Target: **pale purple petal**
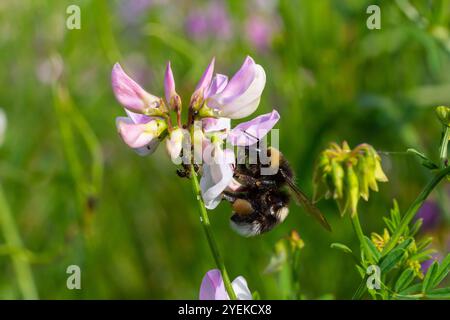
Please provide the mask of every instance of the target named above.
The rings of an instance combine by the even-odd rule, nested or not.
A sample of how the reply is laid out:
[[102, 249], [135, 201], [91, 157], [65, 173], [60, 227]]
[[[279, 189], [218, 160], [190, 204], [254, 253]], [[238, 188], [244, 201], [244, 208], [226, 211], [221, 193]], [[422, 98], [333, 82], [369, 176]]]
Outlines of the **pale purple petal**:
[[255, 76], [255, 62], [251, 57], [247, 56], [243, 63], [241, 67], [232, 78], [228, 83], [225, 89], [216, 98], [221, 104], [225, 104], [227, 102], [244, 93], [253, 81]]
[[125, 111], [130, 119], [135, 123], [138, 124], [146, 123], [150, 121], [152, 118], [148, 116], [130, 111], [126, 109], [125, 110]]
[[230, 122], [231, 122], [229, 118], [204, 118], [203, 117], [202, 122], [203, 131], [207, 133], [214, 132], [225, 131], [229, 131], [230, 129]]
[[205, 92], [204, 97], [205, 99], [211, 96], [219, 93], [222, 92], [228, 83], [228, 78], [226, 75], [220, 74], [216, 74], [213, 79], [210, 86]]
[[131, 111], [139, 113], [145, 113], [148, 109], [157, 107], [159, 104], [159, 100], [157, 97], [150, 94], [143, 89], [130, 77], [124, 72], [119, 63], [116, 63], [113, 68], [111, 76], [112, 78], [112, 87], [115, 95], [117, 99], [123, 106]]
[[232, 282], [232, 286], [238, 300], [253, 300], [252, 294], [249, 289], [247, 283], [247, 282], [244, 277], [240, 276], [233, 280]]
[[204, 149], [203, 158], [202, 176], [200, 182], [202, 197], [206, 208], [211, 210], [217, 207], [222, 198], [222, 193], [232, 181], [233, 177], [233, 165], [235, 160], [233, 151], [228, 149], [222, 150], [219, 144], [210, 144]]
[[236, 119], [246, 117], [255, 111], [259, 104], [262, 92], [264, 88], [266, 80], [266, 76], [263, 68], [255, 63], [252, 58], [247, 57], [241, 68], [233, 77], [222, 91], [209, 97], [208, 100], [208, 106], [217, 110], [221, 116]]
[[183, 140], [185, 133], [182, 128], [179, 128], [172, 131], [168, 139], [166, 139], [166, 148], [168, 153], [171, 158], [172, 161], [177, 164], [177, 159], [181, 159], [179, 157], [182, 150]]
[[207, 90], [207, 89], [210, 85], [212, 78], [214, 70], [215, 59], [214, 56], [212, 60], [203, 74], [198, 84], [197, 85], [195, 92], [203, 92]]
[[228, 136], [228, 140], [232, 145], [239, 146], [247, 146], [252, 145], [256, 143], [266, 135], [273, 128], [280, 118], [279, 114], [275, 109], [270, 113], [264, 114], [257, 117], [249, 121], [241, 123], [231, 130]]
[[[220, 270], [214, 269], [207, 272], [203, 279], [200, 287], [199, 298], [201, 300], [230, 300], [227, 292], [226, 291], [222, 276]], [[240, 276], [234, 280], [231, 284], [236, 295], [238, 300], [252, 300], [252, 295], [249, 289], [246, 281], [244, 277]]]
[[214, 269], [207, 272], [202, 281], [199, 294], [199, 300], [229, 300], [229, 297], [226, 291], [224, 283], [221, 274], [220, 270]]
[[171, 99], [175, 94], [176, 96], [175, 87], [175, 83], [173, 75], [171, 68], [171, 64], [169, 60], [166, 68], [164, 81], [165, 95], [167, 103], [170, 104], [171, 100]]
[[156, 139], [151, 140], [148, 144], [142, 147], [138, 148], [134, 148], [134, 150], [137, 154], [141, 156], [145, 156], [153, 153], [154, 152], [155, 152], [161, 141], [162, 140], [158, 139], [154, 138]]
[[136, 124], [128, 117], [118, 117], [116, 120], [116, 125], [119, 133], [126, 144], [132, 148], [140, 148], [145, 146], [149, 144], [153, 139], [158, 139], [155, 135], [157, 128], [156, 121], [152, 120], [148, 123]]

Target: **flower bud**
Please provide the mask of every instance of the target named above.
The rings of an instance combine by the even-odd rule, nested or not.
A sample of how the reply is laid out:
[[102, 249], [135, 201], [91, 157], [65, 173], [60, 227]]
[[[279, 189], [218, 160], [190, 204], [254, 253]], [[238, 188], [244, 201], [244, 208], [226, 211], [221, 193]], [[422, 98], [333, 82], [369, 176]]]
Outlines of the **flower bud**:
[[352, 165], [347, 166], [347, 181], [346, 179], [348, 193], [347, 196], [347, 200], [348, 204], [347, 209], [350, 209], [351, 214], [352, 218], [357, 212], [357, 207], [359, 199], [360, 192], [359, 191], [359, 187], [358, 178], [354, 170]]
[[170, 134], [169, 138], [166, 141], [166, 148], [168, 153], [171, 158], [172, 162], [179, 164], [181, 159], [179, 157], [181, 153], [183, 145], [184, 129], [180, 128], [175, 128]]
[[435, 110], [437, 116], [441, 123], [446, 126], [450, 126], [450, 107], [444, 106], [438, 106]]
[[170, 62], [168, 62], [165, 73], [164, 85], [165, 93], [166, 100], [171, 110], [175, 110], [180, 111], [181, 109], [181, 100], [180, 96], [176, 93], [175, 88], [175, 83], [172, 71]]
[[377, 182], [384, 182], [388, 180], [381, 167], [381, 159], [373, 147], [367, 144], [361, 144], [352, 150], [345, 141], [341, 146], [335, 143], [331, 143], [328, 149], [324, 150], [319, 157], [315, 166], [313, 184], [314, 182], [314, 194], [313, 201], [316, 202], [323, 196], [327, 198], [333, 197], [337, 204], [342, 216], [348, 211], [353, 215], [357, 213], [357, 208], [360, 196], [367, 201], [369, 197], [369, 188], [374, 191], [378, 191], [378, 187]]

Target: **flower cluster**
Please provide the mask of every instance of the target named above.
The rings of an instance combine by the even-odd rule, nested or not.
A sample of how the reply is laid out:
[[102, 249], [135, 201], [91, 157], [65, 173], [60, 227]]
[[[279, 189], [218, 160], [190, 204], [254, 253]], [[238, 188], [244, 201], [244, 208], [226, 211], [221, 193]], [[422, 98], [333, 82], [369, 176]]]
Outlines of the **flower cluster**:
[[[266, 80], [265, 70], [250, 57], [247, 57], [241, 67], [231, 79], [222, 74], [214, 74], [214, 58], [206, 69], [190, 99], [186, 124], [182, 124], [182, 101], [176, 90], [173, 73], [169, 62], [166, 69], [164, 83], [165, 98], [148, 93], [127, 74], [117, 62], [112, 69], [112, 85], [115, 96], [125, 109], [128, 117], [119, 117], [116, 121], [119, 133], [126, 144], [141, 155], [147, 155], [155, 151], [161, 141], [165, 140], [167, 151], [174, 164], [189, 164], [194, 163], [202, 165], [202, 177], [200, 183], [205, 206], [209, 209], [215, 208], [221, 200], [222, 192], [227, 188], [236, 188], [236, 182], [233, 178], [233, 171], [236, 159], [233, 147], [246, 147], [255, 144], [271, 130], [280, 118], [276, 110], [242, 123], [231, 129], [230, 119], [240, 119], [248, 116], [255, 112], [259, 104]], [[176, 124], [172, 123], [172, 114], [176, 114]]]
[[381, 159], [373, 147], [367, 144], [361, 144], [351, 150], [347, 143], [343, 142], [342, 147], [335, 143], [331, 143], [329, 148], [323, 151], [319, 157], [314, 174], [314, 201], [318, 201], [323, 196], [335, 199], [342, 215], [349, 211], [352, 216], [356, 214], [358, 202], [360, 197], [367, 201], [369, 197], [369, 188], [377, 192], [378, 188], [377, 182], [386, 182], [388, 180], [381, 167]]

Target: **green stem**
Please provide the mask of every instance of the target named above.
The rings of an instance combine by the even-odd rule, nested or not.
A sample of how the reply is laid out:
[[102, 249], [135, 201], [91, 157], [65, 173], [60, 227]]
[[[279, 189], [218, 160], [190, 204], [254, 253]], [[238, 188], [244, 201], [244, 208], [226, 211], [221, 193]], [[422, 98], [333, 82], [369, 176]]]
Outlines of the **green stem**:
[[[11, 253], [12, 260], [20, 290], [24, 299], [30, 300], [34, 300], [38, 299], [38, 295], [30, 266], [27, 260], [26, 254], [23, 249], [19, 251]], [[16, 226], [5, 196], [2, 188], [0, 185], [0, 225], [6, 242], [8, 246], [18, 248], [23, 248], [23, 244]]]
[[444, 130], [442, 136], [441, 144], [440, 149], [440, 164], [441, 168], [445, 167], [446, 166], [447, 156], [448, 152], [447, 151], [448, 144], [450, 137], [450, 127], [446, 126], [444, 126]]
[[356, 214], [355, 214], [351, 217], [352, 225], [359, 241], [360, 242], [360, 246], [364, 252], [367, 259], [371, 256], [370, 251], [367, 245], [365, 238], [359, 219], [357, 212]]
[[428, 183], [409, 208], [405, 215], [403, 217], [398, 228], [395, 231], [389, 241], [384, 248], [382, 252], [382, 256], [385, 256], [388, 252], [394, 248], [397, 243], [399, 239], [403, 234], [405, 230], [416, 214], [418, 210], [434, 188], [436, 187], [438, 183], [450, 173], [450, 167], [446, 167], [438, 171], [434, 177]]
[[209, 246], [213, 256], [218, 269], [221, 271], [222, 277], [224, 282], [225, 288], [231, 300], [236, 300], [237, 298], [230, 281], [224, 262], [221, 256], [216, 242], [214, 238], [209, 219], [208, 214], [204, 205], [201, 195], [200, 188], [196, 172], [191, 164], [191, 177], [193, 188], [195, 192], [200, 212], [201, 222], [207, 238]]

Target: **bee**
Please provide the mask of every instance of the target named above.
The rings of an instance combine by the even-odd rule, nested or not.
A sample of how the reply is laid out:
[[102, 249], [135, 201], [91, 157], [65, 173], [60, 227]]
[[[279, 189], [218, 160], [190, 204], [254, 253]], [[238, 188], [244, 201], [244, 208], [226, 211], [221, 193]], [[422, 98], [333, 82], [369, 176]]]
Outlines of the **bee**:
[[[260, 151], [258, 149], [258, 159], [256, 164], [237, 164], [234, 173], [234, 179], [239, 183], [239, 187], [233, 191], [227, 190], [223, 192], [223, 199], [231, 203], [232, 209], [232, 214], [230, 223], [233, 230], [242, 236], [249, 237], [261, 234], [269, 231], [285, 220], [289, 212], [288, 207], [292, 194], [300, 205], [309, 213], [318, 220], [321, 225], [328, 230], [331, 231], [330, 225], [320, 211], [299, 187], [295, 184], [293, 171], [289, 163], [280, 151], [270, 146], [267, 150], [267, 164], [262, 164]], [[273, 170], [272, 174], [263, 174], [263, 169]]]

